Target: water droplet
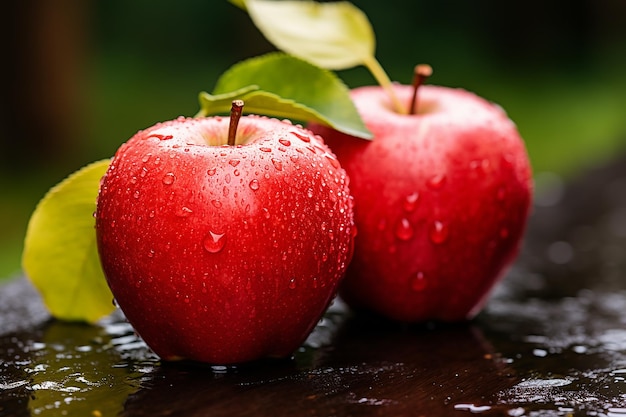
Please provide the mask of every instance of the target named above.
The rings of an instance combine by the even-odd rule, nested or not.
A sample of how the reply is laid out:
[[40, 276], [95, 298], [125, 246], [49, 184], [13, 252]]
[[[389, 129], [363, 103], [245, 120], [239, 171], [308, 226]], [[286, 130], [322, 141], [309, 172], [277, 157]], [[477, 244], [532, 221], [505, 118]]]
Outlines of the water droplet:
[[134, 192], [133, 196], [136, 200], [137, 199], [140, 197], [140, 193], [138, 190]]
[[216, 169], [215, 168], [211, 168], [207, 170], [207, 174], [210, 176], [214, 176], [216, 172]]
[[152, 134], [151, 134], [146, 138], [151, 138], [153, 137], [158, 139], [162, 141], [167, 140], [169, 140], [173, 138], [173, 135]]
[[483, 405], [485, 406], [477, 406], [473, 404], [455, 404], [454, 407], [455, 410], [469, 411], [474, 414], [476, 414], [491, 410], [491, 406]]
[[273, 164], [275, 169], [279, 171], [282, 171], [283, 168], [282, 161], [281, 161], [277, 159], [273, 158], [274, 159], [271, 159], [272, 164]]
[[295, 289], [297, 285], [296, 283], [296, 279], [295, 278], [291, 278], [291, 279], [288, 286], [289, 286], [289, 289]]
[[440, 190], [446, 182], [446, 178], [445, 174], [439, 174], [430, 178], [427, 183], [430, 188], [434, 190]]
[[420, 271], [413, 276], [410, 281], [412, 291], [423, 291], [427, 286], [427, 281], [423, 272]]
[[398, 223], [395, 230], [395, 234], [398, 239], [406, 241], [410, 239], [413, 235], [413, 229], [408, 219], [402, 218]]
[[335, 169], [339, 169], [340, 168], [340, 164], [339, 162], [333, 155], [326, 153], [324, 156], [329, 160], [331, 164]]
[[140, 175], [142, 178], [145, 177], [148, 172], [147, 168], [143, 167], [141, 172]]
[[255, 191], [259, 189], [259, 184], [258, 180], [254, 179], [250, 181], [249, 186], [253, 191]]
[[285, 139], [279, 139], [279, 143], [283, 144], [282, 145], [287, 147], [291, 145], [291, 142], [289, 140]]
[[187, 217], [193, 213], [193, 211], [189, 208], [185, 206], [184, 205], [181, 209], [176, 212], [176, 216], [181, 217]]
[[403, 201], [403, 207], [405, 211], [410, 212], [414, 211], [417, 205], [417, 203], [419, 199], [419, 193], [417, 192], [413, 192], [413, 193], [405, 197]]
[[221, 251], [224, 247], [226, 241], [224, 233], [216, 233], [210, 230], [204, 239], [203, 246], [206, 251], [210, 253], [217, 253]]
[[263, 152], [270, 152], [272, 151], [271, 148], [267, 147], [260, 147], [259, 150]]
[[271, 216], [269, 210], [266, 208], [262, 208], [263, 214], [266, 219], [269, 219]]
[[447, 226], [443, 222], [439, 221], [434, 221], [431, 225], [429, 233], [429, 237], [432, 243], [439, 244], [443, 243], [447, 240], [449, 231]]
[[163, 178], [162, 180], [163, 184], [168, 185], [170, 185], [174, 183], [175, 179], [175, 175], [172, 173], [167, 173]]
[[231, 176], [230, 174], [226, 174], [224, 178], [225, 181], [228, 185], [231, 181]]
[[217, 208], [221, 208], [222, 206], [222, 205], [221, 201], [217, 200], [211, 200], [212, 205]]
[[237, 167], [235, 166], [239, 165], [240, 161], [236, 159], [231, 159], [229, 162], [230, 165], [234, 167]]
[[151, 156], [151, 153], [147, 153], [147, 154], [143, 156], [142, 161], [143, 163], [147, 163], [149, 160]]
[[314, 194], [314, 192], [312, 188], [308, 188], [307, 191], [307, 197], [309, 198], [313, 198]]
[[299, 139], [305, 142], [310, 142], [310, 137], [302, 132], [295, 131], [291, 131], [290, 133], [295, 136]]
[[154, 249], [150, 249], [150, 251], [149, 251], [147, 256], [150, 258], [153, 258], [155, 254], [155, 250]]

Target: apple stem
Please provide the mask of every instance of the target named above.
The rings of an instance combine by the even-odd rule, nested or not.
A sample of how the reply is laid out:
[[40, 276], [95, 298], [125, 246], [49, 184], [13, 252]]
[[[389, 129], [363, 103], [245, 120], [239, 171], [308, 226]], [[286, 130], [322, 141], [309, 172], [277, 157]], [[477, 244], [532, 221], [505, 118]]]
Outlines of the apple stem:
[[380, 64], [373, 55], [364, 60], [363, 64], [367, 68], [377, 81], [385, 90], [388, 94], [393, 106], [395, 111], [400, 114], [406, 114], [406, 109], [399, 100], [393, 88], [393, 84], [384, 70]]
[[413, 115], [416, 114], [418, 105], [418, 90], [420, 86], [424, 83], [426, 79], [432, 75], [432, 67], [427, 64], [420, 64], [415, 66], [414, 71], [414, 75], [412, 84], [413, 88], [413, 94], [410, 106], [409, 114]]
[[228, 135], [228, 142], [227, 142], [229, 146], [234, 146], [236, 142], [236, 137], [237, 129], [242, 113], [244, 104], [244, 100], [232, 100], [232, 105], [230, 113], [230, 119]]

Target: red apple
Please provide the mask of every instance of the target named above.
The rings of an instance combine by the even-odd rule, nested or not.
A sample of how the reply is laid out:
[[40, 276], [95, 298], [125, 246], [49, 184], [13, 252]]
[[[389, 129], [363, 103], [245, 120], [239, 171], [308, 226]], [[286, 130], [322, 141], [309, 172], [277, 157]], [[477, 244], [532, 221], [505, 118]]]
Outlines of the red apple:
[[[370, 142], [351, 137], [320, 125], [310, 125], [310, 129], [324, 138], [348, 173], [355, 202], [355, 221], [360, 234], [356, 237], [354, 257], [340, 290], [342, 296], [352, 307], [369, 309], [396, 320], [415, 322], [429, 320], [458, 321], [470, 318], [479, 312], [495, 283], [500, 279], [516, 257], [528, 217], [532, 191], [531, 169], [524, 144], [514, 124], [500, 107], [464, 90], [435, 86], [424, 86], [419, 89], [418, 114], [400, 114], [394, 110], [386, 92], [380, 87], [363, 87], [352, 90], [352, 97], [366, 125], [374, 135], [374, 140]], [[401, 102], [410, 103], [414, 94], [411, 86], [395, 85], [394, 90]]]
[[298, 348], [313, 328], [334, 296], [351, 256], [355, 230], [347, 177], [334, 155], [320, 139], [301, 127], [284, 121], [257, 116], [243, 116], [239, 123], [236, 146], [225, 145], [229, 130], [229, 117], [183, 118], [159, 124], [138, 133], [118, 149], [100, 186], [96, 215], [97, 244], [106, 279], [119, 306], [138, 333], [159, 356], [166, 360], [184, 359], [219, 364], [239, 363], [266, 357], [286, 357]]

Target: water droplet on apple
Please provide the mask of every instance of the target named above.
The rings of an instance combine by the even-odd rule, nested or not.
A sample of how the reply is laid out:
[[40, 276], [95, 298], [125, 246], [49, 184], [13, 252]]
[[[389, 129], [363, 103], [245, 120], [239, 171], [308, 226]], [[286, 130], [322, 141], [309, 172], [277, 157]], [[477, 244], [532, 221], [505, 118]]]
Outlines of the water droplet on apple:
[[189, 208], [185, 206], [184, 206], [174, 214], [179, 217], [187, 217], [193, 213], [193, 211]]
[[172, 173], [167, 173], [163, 178], [162, 180], [163, 184], [168, 185], [170, 185], [174, 183], [175, 179], [175, 175]]
[[150, 258], [153, 258], [155, 254], [155, 250], [154, 249], [150, 249], [147, 256]]
[[205, 237], [203, 242], [203, 246], [206, 251], [210, 253], [217, 253], [221, 251], [224, 247], [226, 242], [225, 233], [217, 233], [210, 231]]
[[231, 176], [230, 174], [226, 174], [224, 178], [225, 181], [228, 185], [231, 181]]
[[307, 191], [307, 197], [309, 198], [313, 198], [314, 194], [314, 192], [312, 188], [308, 188]]
[[291, 131], [290, 133], [295, 136], [299, 139], [307, 143], [311, 142], [310, 141], [310, 137], [307, 135], [303, 133], [296, 131]]
[[447, 225], [440, 221], [434, 221], [430, 227], [429, 233], [429, 237], [432, 243], [437, 244], [442, 244], [447, 240], [449, 232]]
[[412, 227], [408, 219], [402, 218], [396, 226], [395, 230], [395, 234], [398, 239], [406, 241], [412, 238], [414, 232]]
[[147, 163], [149, 160], [151, 156], [151, 153], [147, 153], [147, 154], [143, 156], [142, 161], [143, 163]]
[[136, 190], [133, 195], [134, 198], [137, 199], [140, 197], [140, 193], [139, 190]]
[[140, 175], [142, 178], [145, 177], [148, 172], [147, 168], [143, 167], [141, 172]]
[[282, 161], [278, 160], [279, 159], [272, 158], [271, 161], [275, 169], [279, 171], [282, 171], [283, 168]]
[[269, 210], [266, 208], [262, 208], [263, 214], [266, 219], [269, 219], [271, 216]]
[[169, 140], [173, 138], [173, 136], [171, 135], [153, 134], [152, 134], [147, 137], [147, 138], [151, 138], [153, 137], [158, 139], [162, 141]]
[[417, 205], [419, 198], [419, 194], [418, 192], [414, 192], [404, 198], [403, 203], [403, 207], [405, 211], [410, 212], [414, 211]]
[[267, 147], [260, 147], [259, 150], [263, 152], [266, 152], [267, 153], [272, 151], [271, 148]]
[[254, 179], [250, 181], [249, 186], [253, 191], [255, 191], [259, 189], [259, 184], [258, 180]]
[[149, 212], [149, 217], [152, 218], [156, 217], [155, 216], [155, 212], [156, 211], [152, 210]]
[[229, 162], [230, 165], [234, 167], [237, 167], [235, 166], [239, 165], [240, 161], [236, 159], [231, 159]]
[[446, 181], [446, 177], [445, 174], [437, 174], [429, 179], [427, 183], [427, 184], [431, 189], [436, 190], [440, 190], [444, 185]]
[[217, 208], [221, 208], [222, 206], [222, 205], [221, 201], [217, 200], [211, 200], [212, 205]]
[[287, 147], [291, 145], [291, 142], [289, 140], [285, 139], [279, 139], [279, 143], [283, 144], [282, 145]]
[[414, 291], [423, 291], [427, 286], [427, 280], [425, 279], [425, 275], [424, 273], [420, 271], [415, 274], [410, 280], [411, 289]]
[[216, 172], [216, 169], [215, 168], [211, 168], [207, 170], [207, 174], [210, 176], [214, 176]]
[[295, 278], [291, 278], [290, 282], [289, 280], [289, 286], [288, 284], [289, 289], [295, 289], [297, 285], [296, 283], [296, 279]]
[[331, 164], [335, 169], [339, 169], [340, 167], [340, 163], [333, 155], [326, 153], [323, 155], [328, 159]]

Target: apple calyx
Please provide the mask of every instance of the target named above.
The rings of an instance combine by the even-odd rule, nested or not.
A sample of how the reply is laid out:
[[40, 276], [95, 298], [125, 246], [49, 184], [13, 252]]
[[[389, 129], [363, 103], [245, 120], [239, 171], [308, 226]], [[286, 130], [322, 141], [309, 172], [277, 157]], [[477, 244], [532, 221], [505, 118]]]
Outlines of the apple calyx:
[[409, 108], [409, 114], [413, 115], [417, 114], [418, 108], [418, 91], [420, 86], [425, 82], [427, 78], [431, 76], [433, 71], [431, 66], [427, 64], [417, 64], [414, 69], [414, 75], [412, 83], [413, 91], [411, 102]]
[[234, 146], [236, 142], [236, 138], [237, 128], [242, 115], [243, 110], [244, 102], [243, 100], [233, 100], [231, 109], [230, 114], [230, 119], [227, 144], [230, 146]]

